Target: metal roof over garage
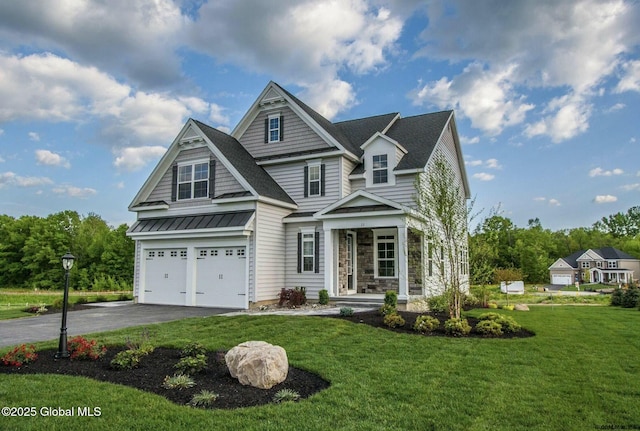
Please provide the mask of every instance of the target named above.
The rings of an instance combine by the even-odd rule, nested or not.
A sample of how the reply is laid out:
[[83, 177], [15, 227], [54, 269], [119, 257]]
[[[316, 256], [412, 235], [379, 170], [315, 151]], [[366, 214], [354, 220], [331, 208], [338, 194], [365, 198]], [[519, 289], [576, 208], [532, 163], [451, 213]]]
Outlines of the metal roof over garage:
[[241, 211], [227, 212], [171, 217], [147, 218], [138, 220], [129, 230], [129, 233], [160, 232], [223, 228], [236, 227], [243, 227], [249, 222], [254, 212], [253, 210]]

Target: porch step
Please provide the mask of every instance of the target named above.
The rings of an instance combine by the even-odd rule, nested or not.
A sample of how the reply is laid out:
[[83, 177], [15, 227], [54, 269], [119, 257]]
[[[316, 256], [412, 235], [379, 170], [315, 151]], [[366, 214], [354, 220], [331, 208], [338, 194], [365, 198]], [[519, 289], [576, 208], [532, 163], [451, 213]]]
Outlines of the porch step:
[[364, 307], [379, 308], [384, 302], [384, 297], [381, 295], [372, 296], [350, 295], [351, 296], [334, 297], [330, 298], [330, 301], [341, 307]]

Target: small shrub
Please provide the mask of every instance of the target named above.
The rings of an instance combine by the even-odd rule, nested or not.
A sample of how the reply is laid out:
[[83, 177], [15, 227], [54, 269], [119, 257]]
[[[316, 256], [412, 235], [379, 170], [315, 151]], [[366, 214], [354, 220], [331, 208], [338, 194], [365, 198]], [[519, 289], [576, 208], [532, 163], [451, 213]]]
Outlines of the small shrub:
[[396, 313], [392, 313], [394, 314], [389, 314], [384, 317], [383, 322], [385, 325], [391, 328], [403, 327], [406, 323], [403, 317]]
[[609, 303], [613, 306], [622, 306], [622, 300], [624, 295], [624, 291], [622, 289], [616, 288], [612, 293], [611, 298], [611, 302]]
[[117, 353], [110, 363], [111, 367], [117, 370], [130, 370], [136, 368], [140, 365], [141, 360], [145, 355], [144, 351], [138, 350], [127, 349]]
[[193, 395], [192, 399], [190, 400], [189, 405], [193, 407], [200, 407], [202, 408], [207, 407], [211, 407], [216, 400], [219, 396], [218, 394], [207, 390], [203, 390], [198, 393]]
[[294, 289], [290, 289], [282, 288], [279, 297], [279, 306], [285, 306], [292, 308], [300, 306], [306, 304], [306, 287], [295, 287]]
[[353, 316], [354, 312], [353, 308], [349, 307], [343, 307], [341, 308], [340, 309], [340, 316], [344, 317], [348, 317]]
[[75, 300], [75, 304], [77, 305], [81, 305], [89, 303], [88, 302], [87, 298], [84, 296], [80, 296]]
[[498, 307], [497, 303], [490, 302], [489, 304], [488, 302], [487, 308], [492, 309], [497, 309]]
[[623, 308], [634, 308], [638, 306], [640, 302], [640, 289], [636, 288], [630, 288], [625, 291], [623, 295], [621, 304]]
[[503, 335], [502, 329], [502, 325], [496, 321], [492, 320], [481, 320], [476, 324], [475, 328], [478, 333], [484, 336], [489, 337], [495, 337]]
[[517, 332], [521, 329], [521, 325], [516, 322], [511, 316], [509, 316], [494, 312], [490, 312], [488, 313], [484, 313], [479, 316], [479, 319], [483, 321], [492, 321], [496, 322], [501, 325], [501, 329], [505, 332], [513, 333]]
[[503, 305], [501, 308], [505, 310], [513, 311], [515, 306], [513, 305]]
[[205, 355], [207, 351], [205, 347], [201, 343], [197, 342], [190, 342], [183, 347], [180, 352], [181, 357], [195, 357], [198, 355]]
[[133, 350], [140, 351], [144, 355], [150, 354], [154, 351], [154, 347], [151, 341], [151, 334], [148, 328], [144, 328], [137, 340], [129, 337], [126, 338], [125, 343], [128, 350]]
[[81, 336], [77, 336], [67, 342], [67, 348], [70, 353], [70, 358], [80, 360], [96, 360], [104, 356], [107, 350], [105, 346], [98, 344], [96, 340], [88, 340]]
[[300, 398], [300, 394], [294, 390], [285, 388], [280, 390], [274, 395], [273, 400], [274, 403], [291, 402], [296, 401]]
[[178, 371], [184, 374], [192, 375], [202, 371], [207, 367], [207, 357], [203, 354], [198, 354], [195, 356], [189, 356], [181, 358], [178, 363], [174, 366]]
[[440, 321], [436, 318], [432, 316], [423, 315], [417, 316], [414, 324], [413, 329], [417, 332], [423, 333], [424, 334], [432, 332], [439, 327]]
[[397, 307], [397, 294], [396, 292], [391, 290], [387, 290], [386, 292], [385, 290], [384, 303], [386, 305], [388, 305], [395, 308]]
[[378, 311], [382, 316], [386, 316], [390, 314], [393, 314], [397, 312], [396, 307], [385, 303], [380, 307]]
[[178, 390], [190, 388], [195, 386], [195, 382], [189, 375], [183, 374], [177, 374], [173, 376], [166, 376], [163, 382], [162, 387], [166, 389], [178, 389]]
[[64, 298], [56, 298], [52, 303], [50, 307], [53, 310], [63, 310]]
[[16, 347], [4, 355], [0, 359], [4, 365], [9, 366], [13, 366], [17, 367], [34, 362], [38, 356], [34, 345], [29, 345], [23, 344]]
[[329, 295], [327, 290], [325, 289], [323, 289], [319, 291], [319, 304], [322, 305], [327, 305], [329, 302]]
[[214, 359], [217, 364], [226, 366], [226, 354], [227, 352], [223, 350], [217, 350], [214, 354]]
[[451, 318], [444, 323], [445, 334], [455, 337], [460, 337], [467, 336], [471, 330], [471, 327], [468, 323], [467, 319], [461, 318]]
[[448, 311], [448, 302], [446, 296], [442, 295], [434, 296], [427, 299], [428, 306], [430, 311], [434, 313], [444, 313]]

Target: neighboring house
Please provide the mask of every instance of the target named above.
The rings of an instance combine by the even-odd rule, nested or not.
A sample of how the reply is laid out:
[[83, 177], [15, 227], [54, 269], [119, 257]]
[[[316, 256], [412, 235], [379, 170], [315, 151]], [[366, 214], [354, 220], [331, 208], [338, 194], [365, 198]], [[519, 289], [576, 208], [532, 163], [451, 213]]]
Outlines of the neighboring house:
[[558, 285], [569, 285], [575, 282], [588, 283], [621, 284], [631, 283], [640, 273], [640, 260], [613, 247], [606, 247], [598, 249], [591, 249], [578, 251], [564, 258], [559, 259], [549, 268], [551, 283]]
[[469, 198], [469, 189], [452, 110], [404, 118], [395, 113], [332, 123], [274, 82], [269, 83], [230, 135], [190, 118], [128, 207], [138, 218], [127, 234], [136, 241], [134, 294], [139, 302], [238, 308], [275, 300], [283, 287], [305, 286], [308, 298], [316, 299], [320, 290], [326, 288], [333, 299], [354, 294], [383, 294], [387, 289], [395, 290], [401, 303], [413, 295], [429, 294], [436, 277], [429, 247], [421, 232], [422, 225], [414, 201], [416, 175], [425, 175], [435, 154], [442, 154], [455, 171], [465, 200]]

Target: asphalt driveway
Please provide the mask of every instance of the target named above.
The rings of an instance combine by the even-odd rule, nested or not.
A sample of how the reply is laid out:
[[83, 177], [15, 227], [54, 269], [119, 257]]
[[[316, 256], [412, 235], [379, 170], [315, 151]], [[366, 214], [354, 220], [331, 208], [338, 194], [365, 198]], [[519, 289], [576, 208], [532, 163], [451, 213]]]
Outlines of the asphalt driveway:
[[[69, 312], [67, 316], [67, 331], [69, 337], [77, 335], [118, 329], [128, 327], [166, 322], [191, 317], [203, 317], [227, 313], [234, 310], [216, 308], [188, 307], [128, 303], [124, 305], [110, 306], [98, 306], [88, 309]], [[60, 330], [62, 316], [60, 313], [0, 321], [0, 347], [11, 346], [19, 344], [58, 339]]]

